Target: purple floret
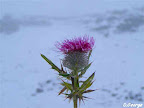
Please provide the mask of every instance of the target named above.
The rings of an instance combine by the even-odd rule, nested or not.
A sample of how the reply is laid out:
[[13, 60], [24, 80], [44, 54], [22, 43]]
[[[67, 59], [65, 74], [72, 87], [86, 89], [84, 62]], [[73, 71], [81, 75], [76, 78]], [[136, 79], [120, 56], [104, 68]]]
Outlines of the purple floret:
[[72, 39], [67, 39], [65, 40], [61, 43], [58, 42], [56, 45], [56, 46], [59, 50], [65, 54], [69, 54], [67, 53], [78, 51], [79, 52], [83, 52], [87, 53], [88, 51], [92, 50], [93, 47], [95, 42], [93, 37], [83, 36], [85, 37], [79, 37]]

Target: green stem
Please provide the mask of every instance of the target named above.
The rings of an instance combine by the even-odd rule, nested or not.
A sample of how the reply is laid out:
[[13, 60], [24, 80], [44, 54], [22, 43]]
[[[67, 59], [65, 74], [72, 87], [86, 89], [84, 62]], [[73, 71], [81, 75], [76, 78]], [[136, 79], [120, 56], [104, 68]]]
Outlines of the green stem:
[[75, 95], [73, 98], [74, 108], [77, 108], [77, 97]]
[[[78, 74], [79, 73], [75, 70], [73, 74], [74, 76], [74, 84], [73, 91], [76, 91], [79, 85]], [[73, 100], [74, 108], [77, 108], [77, 103], [78, 99], [76, 95], [74, 97], [73, 95]]]

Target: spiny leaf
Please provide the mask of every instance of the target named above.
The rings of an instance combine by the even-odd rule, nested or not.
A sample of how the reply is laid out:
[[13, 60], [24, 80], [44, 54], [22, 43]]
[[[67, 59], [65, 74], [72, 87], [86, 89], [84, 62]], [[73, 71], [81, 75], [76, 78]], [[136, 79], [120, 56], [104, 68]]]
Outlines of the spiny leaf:
[[87, 93], [95, 91], [96, 90], [87, 90], [82, 93]]
[[85, 81], [84, 81], [79, 90], [79, 93], [83, 93], [85, 90], [91, 86], [93, 82], [92, 81], [94, 77], [95, 73], [94, 73]]
[[61, 73], [61, 70], [50, 60], [42, 54], [41, 53], [41, 57], [47, 61], [52, 67], [52, 69], [56, 70], [57, 71], [60, 73]]
[[63, 94], [67, 96], [66, 97], [65, 100], [69, 98], [69, 103], [72, 98], [72, 96], [70, 99], [69, 95], [71, 94], [65, 94], [67, 93]]
[[83, 96], [81, 99], [85, 105], [84, 99]]
[[65, 96], [66, 94], [66, 96], [70, 94], [64, 93]]
[[74, 94], [79, 94], [85, 92], [83, 91], [87, 91], [85, 90], [91, 86], [93, 82], [88, 82], [87, 85], [86, 85], [82, 88], [79, 89], [77, 93]]
[[73, 95], [80, 95], [78, 94], [82, 93], [93, 84], [92, 80], [93, 80], [95, 73], [95, 71], [87, 80], [83, 82], [83, 83], [79, 89], [77, 91], [73, 92]]
[[74, 93], [70, 93], [70, 95], [69, 93], [66, 99], [69, 98], [69, 102], [70, 102], [74, 95], [72, 94]]
[[92, 87], [90, 86], [94, 83], [93, 82], [89, 82], [84, 88], [84, 90], [85, 90], [90, 87]]
[[81, 89], [83, 89], [86, 85], [87, 87], [87, 83], [88, 84], [93, 80], [95, 73], [95, 72], [85, 81], [84, 81], [80, 88]]
[[80, 75], [79, 73], [79, 77], [82, 77], [82, 74], [83, 76], [89, 67], [90, 67], [92, 63], [89, 63], [83, 70], [82, 68]]
[[91, 99], [93, 99], [85, 96], [83, 96], [83, 97], [84, 98]]
[[65, 85], [68, 90], [72, 91], [72, 85], [66, 82], [65, 83], [62, 79], [64, 85]]
[[79, 81], [79, 83], [83, 83], [85, 81]]
[[81, 93], [78, 94], [79, 102], [79, 108], [81, 103], [82, 98], [83, 98]]
[[[59, 84], [65, 87], [64, 81], [63, 83], [61, 83]], [[66, 84], [73, 85], [69, 83], [68, 83]], [[62, 78], [61, 80], [63, 81]], [[66, 83], [66, 82], [65, 81], [65, 83]]]
[[60, 85], [65, 86], [65, 84], [64, 83], [60, 83]]
[[88, 60], [90, 58], [92, 51], [91, 49], [88, 56]]
[[66, 77], [70, 77], [70, 74], [63, 74], [59, 73], [60, 76]]
[[93, 82], [89, 82], [83, 89], [83, 91], [90, 87], [92, 86], [90, 85], [92, 85], [94, 81]]
[[69, 80], [70, 80], [70, 76], [72, 75], [65, 73], [61, 74], [63, 73], [59, 73], [59, 75], [64, 77], [68, 79]]
[[82, 93], [93, 84], [90, 82], [88, 82], [84, 87], [80, 89], [81, 94]]
[[58, 96], [59, 95], [64, 92], [67, 88], [65, 87], [59, 92]]
[[68, 73], [64, 71], [63, 66], [61, 63], [61, 70], [62, 72], [61, 73], [65, 74]]

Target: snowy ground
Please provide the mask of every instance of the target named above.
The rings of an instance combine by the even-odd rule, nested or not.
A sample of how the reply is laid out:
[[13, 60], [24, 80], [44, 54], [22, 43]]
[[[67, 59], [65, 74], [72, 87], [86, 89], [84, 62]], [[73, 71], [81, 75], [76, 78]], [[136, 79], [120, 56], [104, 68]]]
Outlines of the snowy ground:
[[143, 68], [144, 60], [144, 21], [144, 1], [140, 0], [132, 0], [116, 0], [118, 1], [110, 0], [108, 1], [104, 0], [95, 2], [95, 1], [90, 2], [86, 1], [81, 2], [77, 1], [70, 2], [63, 0], [54, 4], [56, 0], [47, 2], [43, 0], [41, 1], [21, 1], [0, 0], [1, 4], [2, 13], [0, 16], [0, 85], [0, 108], [56, 108], [60, 107], [67, 108], [72, 108], [72, 101], [69, 105], [68, 99], [64, 101], [64, 96], [56, 96], [61, 88], [59, 79], [57, 77], [57, 72], [51, 70], [49, 65], [41, 58], [40, 53], [44, 54], [56, 64], [60, 67], [60, 59], [64, 57], [61, 53], [57, 52], [54, 45], [56, 41], [61, 41], [66, 38], [70, 38], [76, 36], [81, 36], [87, 34], [94, 37], [96, 41], [91, 60], [93, 64], [86, 74], [87, 78], [92, 72], [96, 71], [95, 82], [92, 88], [94, 89], [98, 88], [99, 90], [88, 95], [88, 96], [94, 98], [85, 102], [85, 105], [81, 102], [81, 108], [123, 108], [123, 103], [140, 103], [144, 104], [144, 66]]

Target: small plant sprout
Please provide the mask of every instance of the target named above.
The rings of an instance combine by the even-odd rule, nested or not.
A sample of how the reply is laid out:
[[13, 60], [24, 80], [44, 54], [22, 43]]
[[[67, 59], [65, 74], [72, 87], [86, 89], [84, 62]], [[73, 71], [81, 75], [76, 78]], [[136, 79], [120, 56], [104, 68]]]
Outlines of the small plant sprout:
[[[89, 63], [89, 59], [91, 55], [93, 47], [95, 42], [93, 38], [94, 37], [84, 36], [84, 37], [80, 37], [74, 38], [69, 40], [67, 39], [62, 42], [57, 42], [56, 44], [56, 48], [61, 52], [64, 54], [64, 58], [62, 59], [61, 68], [60, 68], [53, 63], [52, 61], [47, 58], [42, 54], [41, 53], [42, 58], [46, 60], [51, 67], [56, 71], [57, 71], [59, 76], [62, 77], [62, 83], [60, 83], [63, 87], [61, 91], [60, 90], [59, 95], [64, 94], [69, 100], [73, 100], [74, 106], [74, 108], [77, 108], [78, 106], [78, 99], [80, 105], [80, 102], [85, 100], [87, 98], [88, 100], [88, 97], [84, 96], [85, 93], [89, 93], [94, 91], [96, 90], [87, 89], [93, 84], [93, 80], [95, 73], [92, 73], [92, 75], [88, 77], [85, 81], [80, 80], [86, 72], [89, 67], [90, 67], [92, 63]], [[65, 69], [67, 70], [64, 70]]]

